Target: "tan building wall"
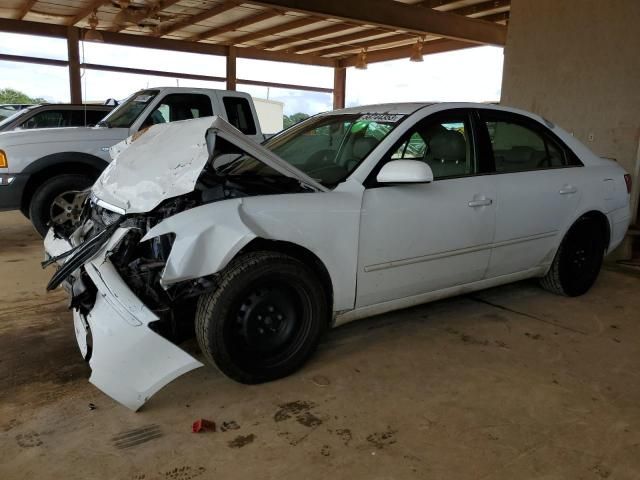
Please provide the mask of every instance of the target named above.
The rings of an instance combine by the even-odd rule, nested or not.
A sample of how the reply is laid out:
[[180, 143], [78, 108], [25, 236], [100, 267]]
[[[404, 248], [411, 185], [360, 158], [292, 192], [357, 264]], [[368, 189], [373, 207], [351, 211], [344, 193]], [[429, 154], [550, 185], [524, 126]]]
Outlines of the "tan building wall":
[[518, 107], [535, 112], [553, 121], [572, 133], [600, 156], [616, 159], [634, 178], [633, 202], [636, 209], [640, 187], [640, 0], [512, 0], [508, 38], [506, 47], [501, 102], [506, 105]]

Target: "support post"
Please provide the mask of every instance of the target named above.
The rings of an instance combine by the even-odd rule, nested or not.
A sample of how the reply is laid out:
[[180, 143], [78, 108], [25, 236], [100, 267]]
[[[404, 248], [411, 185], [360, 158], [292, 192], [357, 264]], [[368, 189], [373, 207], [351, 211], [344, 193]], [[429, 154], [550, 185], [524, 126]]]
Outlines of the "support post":
[[82, 93], [80, 67], [79, 50], [79, 29], [70, 26], [67, 30], [68, 65], [69, 78], [70, 96], [71, 103], [79, 104], [82, 103]]
[[237, 83], [236, 64], [237, 57], [236, 54], [236, 47], [230, 46], [227, 51], [226, 60], [226, 86], [227, 90], [231, 90], [235, 91]]
[[334, 110], [345, 108], [346, 75], [346, 68], [337, 66], [334, 69], [334, 78], [333, 101], [333, 106]]

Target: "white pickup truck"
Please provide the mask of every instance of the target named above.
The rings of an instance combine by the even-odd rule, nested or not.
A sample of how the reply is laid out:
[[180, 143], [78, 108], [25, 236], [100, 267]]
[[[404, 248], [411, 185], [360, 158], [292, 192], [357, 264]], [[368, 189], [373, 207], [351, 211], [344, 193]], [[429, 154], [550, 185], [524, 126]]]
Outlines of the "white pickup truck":
[[241, 92], [219, 90], [175, 87], [163, 87], [143, 90], [135, 93], [115, 109], [95, 127], [85, 127], [45, 129], [34, 131], [16, 131], [0, 133], [0, 211], [19, 209], [30, 219], [37, 230], [44, 236], [50, 223], [61, 225], [77, 221], [80, 211], [80, 205], [74, 205], [75, 192], [88, 188], [111, 160], [110, 148], [135, 133], [156, 124], [217, 115], [225, 119], [244, 134], [259, 142], [264, 139], [254, 104], [250, 96]]

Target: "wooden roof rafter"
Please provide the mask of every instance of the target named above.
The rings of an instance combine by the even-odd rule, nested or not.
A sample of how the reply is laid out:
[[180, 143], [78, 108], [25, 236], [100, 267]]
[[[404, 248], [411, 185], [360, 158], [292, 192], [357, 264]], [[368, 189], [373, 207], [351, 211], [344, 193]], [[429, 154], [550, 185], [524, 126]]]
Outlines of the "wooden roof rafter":
[[265, 21], [278, 16], [283, 15], [283, 12], [273, 9], [269, 9], [235, 21], [197, 34], [187, 39], [189, 41], [198, 41], [221, 35], [222, 34], [238, 30], [244, 27]]
[[351, 0], [347, 3], [343, 0], [324, 0], [320, 2], [313, 0], [247, 0], [247, 3], [268, 7], [278, 7], [313, 15], [319, 15], [355, 23], [371, 25], [421, 35], [432, 34], [436, 36], [461, 40], [469, 43], [502, 45], [506, 44], [506, 28], [501, 25], [467, 17], [448, 12], [444, 12], [390, 0]]
[[38, 0], [25, 0], [22, 6], [18, 11], [18, 13], [14, 16], [18, 20], [22, 20], [33, 7]]
[[256, 31], [257, 32], [248, 33], [233, 39], [226, 42], [227, 45], [239, 45], [271, 36], [312, 25], [319, 22], [323, 21], [323, 19], [312, 17], [301, 17], [297, 20], [294, 20], [280, 25]]
[[[153, 3], [149, 4], [146, 9], [142, 10], [140, 14], [132, 13], [132, 18], [136, 21], [133, 23], [139, 23], [147, 19], [157, 15], [164, 10], [168, 8], [181, 1], [182, 0], [157, 0]], [[114, 24], [109, 30], [113, 32], [119, 32], [126, 29], [128, 26], [125, 24]]]
[[159, 28], [155, 33], [154, 31], [151, 36], [158, 37], [164, 36], [176, 31], [222, 14], [241, 5], [243, 2], [239, 0], [225, 0], [224, 2], [200, 13], [195, 15], [183, 18], [166, 26]]
[[[401, 40], [400, 35], [404, 35], [396, 30], [379, 28], [375, 31], [371, 28], [339, 37], [332, 37], [313, 42], [305, 43], [287, 48], [286, 52], [297, 53], [311, 52], [322, 48], [333, 49], [348, 47], [359, 44], [351, 43], [360, 40], [368, 39], [373, 36], [388, 33], [391, 40], [389, 43], [394, 43]], [[311, 40], [315, 37], [339, 33], [359, 26], [346, 23], [340, 23], [335, 26], [327, 27], [316, 32], [306, 32], [296, 37], [286, 37], [257, 46], [266, 49], [276, 48], [302, 41]], [[498, 8], [504, 7], [510, 4], [510, 0], [492, 0], [477, 4], [453, 9], [448, 11], [460, 15], [481, 14], [486, 11], [490, 12]], [[422, 7], [445, 6], [456, 2], [457, 0], [427, 0], [418, 4], [414, 4]], [[500, 21], [508, 17], [508, 13], [504, 12], [500, 15], [482, 16], [482, 18], [491, 21]], [[418, 40], [422, 35], [410, 34], [405, 34], [407, 40]], [[316, 51], [312, 54], [321, 56], [329, 53], [321, 53]], [[376, 41], [375, 45], [382, 45], [385, 43]], [[344, 51], [353, 50], [353, 48], [348, 48]], [[353, 45], [343, 45], [349, 43]]]
[[303, 33], [295, 36], [284, 36], [279, 39], [267, 42], [257, 46], [259, 48], [268, 49], [266, 50], [274, 49], [294, 43], [298, 41], [312, 40], [321, 37], [343, 32], [343, 31], [363, 27], [358, 25], [340, 22], [334, 22], [334, 24], [309, 31]]
[[415, 39], [417, 37], [412, 35], [390, 31], [386, 31], [373, 28], [365, 31], [361, 31], [351, 34], [328, 38], [326, 41], [322, 41], [307, 43], [298, 46], [291, 49], [287, 49], [288, 52], [297, 53], [311, 52], [315, 55], [322, 56], [323, 54], [313, 50], [337, 48], [342, 49], [349, 48], [353, 49], [357, 42], [366, 39], [382, 45], [386, 43], [393, 43], [399, 40]]
[[60, 26], [85, 25], [87, 17], [96, 11], [99, 18], [99, 30], [105, 35], [104, 40], [108, 44], [112, 34], [127, 30], [123, 35], [136, 38], [133, 44], [144, 44], [148, 38], [149, 45], [163, 37], [174, 45], [185, 45], [178, 51], [198, 51], [206, 46], [225, 52], [233, 46], [256, 58], [265, 58], [311, 64], [352, 64], [359, 51], [366, 48], [369, 62], [408, 56], [415, 41], [423, 40], [430, 45], [427, 54], [447, 48], [456, 49], [477, 44], [504, 45], [511, 0], [409, 0], [327, 0], [181, 0], [130, 0], [127, 5], [118, 0], [17, 0], [15, 9], [3, 15], [5, 19], [22, 19], [30, 12], [52, 16], [40, 16], [35, 23]]
[[76, 24], [84, 19], [92, 13], [104, 5], [112, 3], [110, 0], [92, 0], [89, 4], [80, 10], [67, 24], [68, 26], [72, 26]]

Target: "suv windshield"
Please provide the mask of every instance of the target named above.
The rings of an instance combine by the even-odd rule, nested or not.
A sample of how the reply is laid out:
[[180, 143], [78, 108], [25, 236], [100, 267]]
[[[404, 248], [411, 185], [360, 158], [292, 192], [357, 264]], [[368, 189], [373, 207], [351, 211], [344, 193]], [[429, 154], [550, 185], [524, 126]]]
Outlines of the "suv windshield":
[[5, 127], [3, 126], [7, 125], [28, 112], [39, 106], [37, 105], [34, 106], [25, 108], [13, 113], [15, 111], [11, 111], [11, 115], [5, 118], [1, 121], [0, 122], [0, 128]]
[[[354, 114], [330, 114], [311, 118], [287, 130], [265, 142], [264, 146], [295, 167], [325, 186], [332, 188], [347, 178], [369, 154], [395, 127], [404, 116], [398, 115]], [[216, 165], [218, 172], [227, 175], [259, 175], [272, 176], [274, 171], [254, 158], [244, 155], [225, 165]]]
[[117, 107], [108, 115], [104, 119], [98, 123], [98, 126], [113, 128], [130, 128], [143, 111], [159, 92], [159, 90], [144, 90], [136, 93], [130, 97]]

